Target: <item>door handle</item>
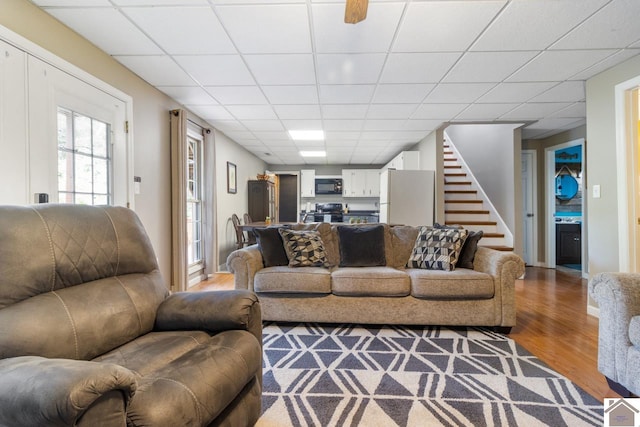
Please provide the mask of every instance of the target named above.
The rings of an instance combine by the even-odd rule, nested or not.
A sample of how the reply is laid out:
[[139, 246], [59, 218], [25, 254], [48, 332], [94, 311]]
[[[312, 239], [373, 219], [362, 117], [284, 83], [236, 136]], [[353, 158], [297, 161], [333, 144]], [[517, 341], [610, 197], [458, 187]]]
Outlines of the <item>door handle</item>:
[[534, 217], [534, 214], [530, 213], [526, 213], [528, 214], [525, 216], [530, 217]]

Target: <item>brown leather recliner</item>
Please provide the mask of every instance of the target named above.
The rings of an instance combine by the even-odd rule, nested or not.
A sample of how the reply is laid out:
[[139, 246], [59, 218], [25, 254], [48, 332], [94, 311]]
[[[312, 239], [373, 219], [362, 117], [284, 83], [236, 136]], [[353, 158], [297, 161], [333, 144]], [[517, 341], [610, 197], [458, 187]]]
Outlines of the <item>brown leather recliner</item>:
[[169, 294], [163, 282], [151, 244], [137, 216], [127, 208], [68, 205], [40, 205], [31, 207], [0, 206], [0, 426], [247, 426], [256, 423], [261, 411], [262, 328], [259, 304], [255, 294], [245, 291], [231, 291]]

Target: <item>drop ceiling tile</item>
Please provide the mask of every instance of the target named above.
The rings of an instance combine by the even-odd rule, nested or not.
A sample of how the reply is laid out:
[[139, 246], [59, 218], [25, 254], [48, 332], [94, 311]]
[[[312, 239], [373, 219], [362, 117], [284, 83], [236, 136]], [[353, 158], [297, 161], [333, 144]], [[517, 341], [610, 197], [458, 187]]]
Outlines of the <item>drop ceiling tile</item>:
[[609, 3], [556, 43], [552, 45], [550, 49], [595, 49], [618, 48], [626, 47], [640, 39], [640, 26], [638, 20], [640, 13], [640, 2], [636, 0], [616, 0]]
[[380, 80], [381, 83], [438, 83], [461, 55], [460, 53], [395, 53], [389, 55]]
[[344, 4], [312, 4], [315, 47], [317, 53], [358, 52], [388, 52], [404, 7], [403, 3], [370, 3], [367, 12], [367, 19], [355, 25], [343, 25], [345, 9]]
[[511, 1], [485, 31], [480, 36], [469, 50], [476, 51], [542, 50], [546, 48], [583, 20], [592, 14], [609, 0], [581, 0], [578, 8], [575, 1], [540, 0], [536, 1]]
[[209, 106], [193, 105], [188, 108], [200, 117], [205, 120], [234, 120], [234, 117], [229, 113], [225, 107], [221, 106]]
[[335, 150], [341, 150], [343, 151], [352, 150], [358, 143], [357, 139], [328, 139], [324, 142], [327, 148], [331, 148]]
[[566, 81], [568, 82], [563, 82], [557, 85], [538, 96], [530, 100], [530, 102], [570, 102], [572, 101], [577, 102], [585, 99], [585, 81]]
[[516, 103], [525, 102], [534, 97], [542, 93], [546, 90], [554, 86], [557, 83], [551, 82], [523, 82], [521, 83], [501, 83], [480, 98], [477, 102], [486, 103]]
[[239, 51], [244, 54], [253, 53], [259, 54], [266, 53], [304, 53], [311, 52], [311, 43], [309, 21], [306, 5], [298, 4], [257, 5], [228, 6], [220, 6], [216, 8], [219, 18], [233, 40]]
[[227, 107], [228, 111], [237, 118], [241, 120], [265, 120], [278, 119], [272, 107], [268, 105], [232, 105]]
[[436, 103], [468, 103], [473, 102], [493, 88], [496, 85], [493, 83], [447, 83], [437, 85], [426, 98], [424, 102], [433, 104]]
[[234, 46], [210, 7], [148, 7], [126, 8], [123, 12], [132, 19], [136, 25], [140, 28], [169, 54], [212, 54], [237, 53]]
[[545, 118], [529, 125], [524, 129], [531, 130], [541, 130], [548, 131], [553, 130], [559, 127], [563, 127], [568, 125], [572, 125], [579, 121], [574, 118]]
[[265, 104], [269, 103], [258, 86], [206, 86], [204, 89], [223, 105], [234, 105], [257, 104]]
[[[157, 45], [113, 7], [107, 8], [55, 8], [45, 10], [50, 14], [110, 55], [156, 55], [164, 53]], [[117, 31], [112, 30], [117, 27]], [[105, 38], [105, 34], [110, 35]]]
[[207, 0], [180, 0], [179, 3], [175, 0], [111, 0], [114, 4], [122, 6], [141, 6], [145, 5], [150, 6], [174, 6], [178, 4], [185, 6], [189, 6], [193, 5], [197, 6], [208, 5]]
[[314, 85], [300, 85], [294, 86], [290, 85], [276, 86], [271, 86], [263, 85], [261, 87], [264, 93], [272, 105], [283, 104], [289, 104], [293, 105], [300, 104], [318, 104], [318, 88]]
[[410, 119], [429, 119], [433, 120], [438, 119], [447, 120], [451, 119], [461, 112], [468, 104], [424, 104], [419, 107]]
[[266, 131], [284, 131], [284, 128], [279, 120], [243, 120], [243, 124], [251, 131], [253, 131], [255, 136], [260, 139], [264, 138], [257, 132]]
[[526, 51], [514, 51], [510, 52], [468, 52], [461, 58], [443, 80], [443, 82], [501, 82], [521, 67], [535, 56], [538, 52]]
[[577, 51], [546, 51], [542, 53], [521, 69], [506, 80], [510, 82], [543, 81], [559, 81], [564, 80], [586, 69], [604, 59], [615, 52], [614, 50], [581, 50]]
[[257, 138], [241, 124], [239, 122], [230, 120], [229, 121], [215, 120], [216, 121], [211, 121], [212, 125], [217, 129], [223, 132], [234, 139], [239, 140], [257, 140]]
[[321, 84], [365, 84], [376, 83], [379, 79], [380, 74], [387, 54], [318, 54], [316, 58], [316, 64], [318, 72], [318, 82]]
[[587, 80], [595, 75], [612, 67], [636, 55], [640, 55], [640, 49], [624, 49], [618, 51], [612, 55], [597, 63], [583, 71], [573, 75], [569, 78], [572, 80]]
[[368, 104], [338, 104], [336, 105], [322, 105], [322, 115], [323, 119], [363, 119], [366, 117], [368, 108], [369, 108]]
[[175, 100], [184, 105], [206, 105], [217, 104], [216, 100], [214, 100], [210, 94], [200, 87], [196, 86], [157, 86], [160, 90]]
[[56, 7], [83, 7], [108, 6], [108, 7], [112, 6], [109, 0], [30, 0], [35, 4], [41, 7], [45, 7], [49, 6]]
[[427, 131], [431, 131], [437, 129], [444, 123], [440, 120], [428, 120], [412, 119], [406, 121], [403, 127], [404, 130]]
[[412, 115], [419, 105], [420, 104], [376, 104], [370, 106], [367, 116], [368, 119], [406, 119]]
[[327, 141], [332, 140], [356, 140], [360, 138], [360, 131], [339, 131], [341, 130], [334, 131], [326, 129], [326, 121], [325, 123], [325, 137]]
[[273, 107], [276, 113], [280, 119], [321, 119], [320, 105], [309, 105], [274, 105]]
[[185, 56], [174, 56], [175, 60], [191, 75], [203, 86], [245, 85], [254, 85], [255, 81], [239, 55], [211, 55], [201, 56], [187, 55]]
[[156, 86], [192, 86], [197, 83], [168, 56], [116, 56], [114, 58], [150, 84]]
[[466, 120], [470, 121], [483, 120], [496, 120], [503, 115], [517, 107], [520, 105], [515, 103], [511, 104], [507, 103], [508, 104], [503, 103], [491, 104], [484, 103], [482, 104], [474, 104], [470, 106], [455, 117], [456, 120]]
[[376, 120], [370, 120], [365, 120], [364, 127], [364, 131], [378, 130], [383, 131], [394, 131], [402, 128], [406, 120], [402, 119], [392, 120], [386, 120], [382, 119]]
[[265, 141], [265, 142], [269, 141], [290, 140], [289, 135], [281, 125], [280, 129], [273, 131], [256, 131], [252, 133], [261, 140]]
[[264, 85], [301, 85], [316, 84], [316, 79], [312, 54], [291, 54], [285, 55], [279, 54], [277, 55], [245, 55], [244, 58], [259, 84]]
[[411, 2], [408, 6], [396, 40], [392, 48], [394, 52], [439, 52], [465, 51], [497, 14], [507, 1], [502, 1], [485, 1], [463, 2], [452, 1], [430, 2]]
[[549, 116], [555, 118], [586, 118], [586, 102], [576, 102], [570, 106], [556, 112]]
[[363, 131], [361, 139], [379, 140], [410, 139], [416, 143], [427, 135], [427, 133], [422, 131]]
[[323, 120], [325, 131], [360, 131], [363, 125], [364, 120]]
[[427, 94], [435, 87], [435, 84], [382, 84], [377, 86], [372, 102], [385, 104], [386, 103], [405, 103], [409, 104], [422, 102]]
[[572, 103], [526, 103], [502, 116], [501, 119], [526, 120], [536, 120], [550, 115], [561, 109], [568, 107]]
[[287, 119], [283, 119], [282, 122], [284, 126], [287, 130], [322, 130], [322, 121], [318, 119], [318, 120], [309, 119], [301, 120]]
[[362, 104], [369, 103], [373, 95], [375, 89], [375, 85], [319, 85], [320, 104]]

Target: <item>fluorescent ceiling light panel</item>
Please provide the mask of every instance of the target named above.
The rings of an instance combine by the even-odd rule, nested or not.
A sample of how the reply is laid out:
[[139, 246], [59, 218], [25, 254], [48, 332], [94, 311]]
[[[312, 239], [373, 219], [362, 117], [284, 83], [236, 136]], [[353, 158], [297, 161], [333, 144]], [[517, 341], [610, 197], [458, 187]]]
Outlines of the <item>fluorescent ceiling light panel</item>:
[[288, 130], [290, 137], [294, 140], [324, 140], [325, 136], [323, 130]]
[[299, 152], [302, 157], [326, 157], [326, 151], [301, 151]]

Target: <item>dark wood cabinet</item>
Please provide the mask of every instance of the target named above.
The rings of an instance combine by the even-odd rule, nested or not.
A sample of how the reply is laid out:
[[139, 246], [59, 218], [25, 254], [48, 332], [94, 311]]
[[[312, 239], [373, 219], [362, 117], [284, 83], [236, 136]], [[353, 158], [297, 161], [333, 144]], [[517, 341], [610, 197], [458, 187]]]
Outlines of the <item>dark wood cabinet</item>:
[[556, 264], [560, 265], [565, 264], [581, 264], [581, 224], [575, 223], [568, 224], [556, 224]]
[[266, 217], [269, 217], [272, 221], [276, 221], [275, 196], [275, 186], [273, 182], [258, 180], [250, 180], [248, 183], [248, 212], [253, 221], [265, 221]]

